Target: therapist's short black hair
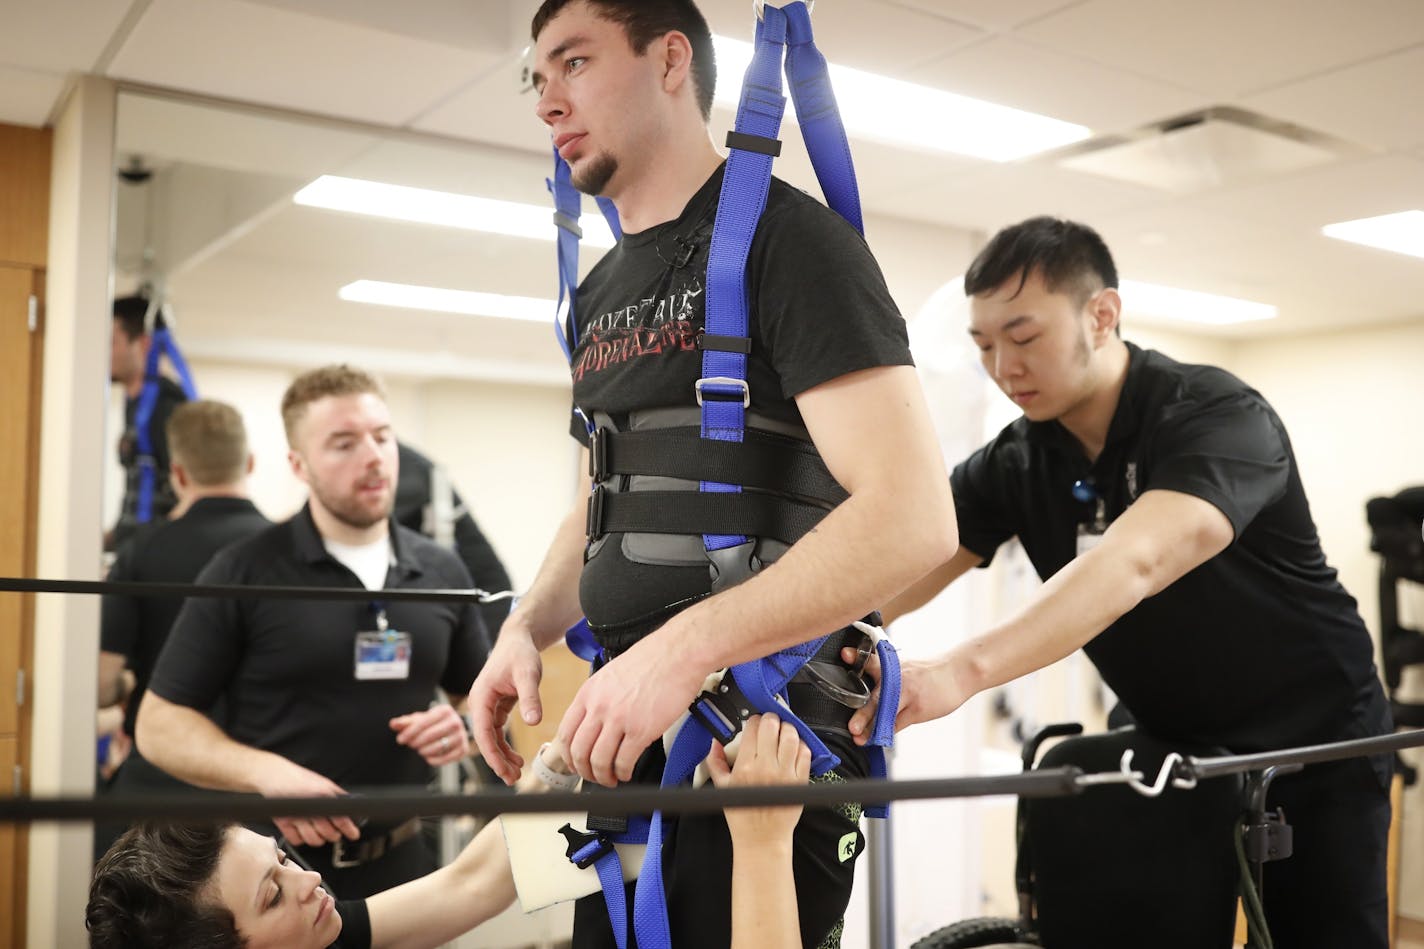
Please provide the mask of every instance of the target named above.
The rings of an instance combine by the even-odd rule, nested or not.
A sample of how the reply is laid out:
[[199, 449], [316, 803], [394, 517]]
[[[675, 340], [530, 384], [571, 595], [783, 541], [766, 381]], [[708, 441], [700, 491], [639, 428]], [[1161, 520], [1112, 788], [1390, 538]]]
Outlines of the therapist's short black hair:
[[147, 333], [146, 318], [150, 305], [147, 298], [139, 295], [133, 295], [113, 299], [112, 318], [121, 326], [128, 340], [136, 339]]
[[985, 296], [1017, 278], [1016, 295], [1031, 274], [1038, 273], [1050, 293], [1069, 293], [1081, 304], [1103, 287], [1118, 288], [1118, 274], [1110, 252], [1104, 241], [1092, 228], [1077, 222], [1040, 215], [1003, 229], [997, 233], [977, 256], [964, 276], [965, 296]]

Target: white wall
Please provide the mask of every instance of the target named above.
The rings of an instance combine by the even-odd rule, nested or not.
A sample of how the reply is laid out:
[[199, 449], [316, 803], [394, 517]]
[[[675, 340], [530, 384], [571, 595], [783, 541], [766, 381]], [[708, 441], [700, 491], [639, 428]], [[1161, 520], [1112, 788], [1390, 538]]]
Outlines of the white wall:
[[[517, 590], [523, 590], [532, 579], [559, 521], [571, 502], [576, 463], [576, 446], [567, 433], [568, 394], [563, 388], [381, 375], [398, 436], [443, 466], [504, 563]], [[281, 366], [193, 360], [190, 365], [201, 396], [231, 403], [242, 412], [257, 465], [250, 486], [254, 502], [269, 518], [285, 519], [305, 502], [305, 490], [289, 469], [280, 412], [281, 395], [300, 369]], [[105, 455], [105, 491], [109, 521], [122, 491], [116, 453], [108, 444]], [[115, 418], [119, 395], [111, 394], [109, 443], [116, 439]]]

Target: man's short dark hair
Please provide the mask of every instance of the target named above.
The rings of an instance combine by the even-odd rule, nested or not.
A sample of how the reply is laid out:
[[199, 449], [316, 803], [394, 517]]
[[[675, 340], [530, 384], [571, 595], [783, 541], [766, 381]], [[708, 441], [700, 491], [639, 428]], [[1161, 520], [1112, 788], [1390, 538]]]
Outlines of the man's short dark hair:
[[238, 933], [233, 915], [212, 893], [218, 862], [231, 825], [182, 826], [149, 823], [135, 826], [120, 837], [96, 865], [91, 884], [85, 919], [91, 949], [137, 949], [160, 946], [170, 949], [242, 949], [247, 941]]
[[[621, 25], [635, 54], [642, 55], [653, 41], [673, 31], [682, 32], [688, 39], [692, 49], [692, 74], [699, 107], [704, 121], [709, 120], [716, 82], [716, 65], [710, 29], [703, 15], [691, 0], [585, 0], [599, 16]], [[545, 26], [564, 8], [578, 0], [544, 0], [532, 19], [531, 34], [536, 43]]]
[[142, 336], [147, 330], [145, 320], [149, 307], [149, 301], [138, 294], [114, 299], [113, 304], [113, 319], [119, 323], [127, 337], [132, 340]]
[[1032, 274], [1038, 273], [1048, 291], [1069, 293], [1081, 303], [1103, 287], [1117, 288], [1118, 276], [1112, 257], [1104, 241], [1093, 229], [1075, 222], [1040, 215], [999, 231], [977, 256], [965, 274], [964, 285], [966, 297], [988, 294], [1017, 276], [1016, 294]]

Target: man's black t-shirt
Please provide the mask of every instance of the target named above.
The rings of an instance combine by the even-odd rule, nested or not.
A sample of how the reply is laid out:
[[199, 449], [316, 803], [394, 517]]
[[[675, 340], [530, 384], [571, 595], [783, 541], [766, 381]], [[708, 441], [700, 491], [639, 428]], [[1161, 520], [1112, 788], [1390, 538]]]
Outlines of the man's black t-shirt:
[[1130, 367], [1103, 451], [1091, 465], [1076, 441], [1059, 423], [1017, 420], [956, 468], [951, 477], [962, 546], [989, 560], [1003, 541], [1017, 535], [1041, 578], [1050, 577], [1075, 557], [1078, 526], [1095, 520], [1097, 502], [1073, 499], [1074, 482], [1092, 480], [1109, 523], [1148, 490], [1172, 490], [1202, 498], [1224, 512], [1236, 533], [1231, 546], [1113, 623], [1084, 648], [1103, 676], [1144, 728], [1164, 737], [1222, 745], [1241, 753], [1376, 735], [1389, 730], [1389, 715], [1373, 663], [1373, 645], [1355, 604], [1325, 561], [1285, 428], [1265, 399], [1232, 375], [1214, 367], [1186, 365], [1129, 344]]
[[[145, 525], [120, 550], [107, 578], [114, 582], [191, 583], [218, 550], [272, 526], [248, 499], [233, 497], [200, 498], [178, 519]], [[137, 682], [125, 709], [124, 730], [132, 737], [137, 710], [161, 650], [184, 601], [183, 597], [164, 597], [106, 594], [102, 601], [100, 650], [123, 655]]]
[[[843, 218], [804, 193], [774, 178], [747, 262], [750, 351], [747, 375], [753, 414], [798, 427], [803, 423], [793, 397], [822, 383], [867, 367], [912, 365], [905, 325], [864, 240]], [[626, 427], [630, 413], [669, 408], [696, 408], [694, 384], [702, 375], [697, 339], [704, 330], [706, 276], [712, 232], [724, 174], [721, 166], [692, 198], [676, 220], [624, 237], [592, 270], [578, 290], [579, 340], [572, 359], [574, 414], [571, 431], [583, 444], [589, 440], [583, 417], [608, 416], [618, 428]], [[687, 566], [633, 560], [615, 533], [591, 552], [581, 579], [581, 605], [595, 629], [630, 623], [653, 627], [675, 608], [709, 592], [710, 574], [706, 564]]]
[[[454, 697], [467, 693], [489, 652], [489, 639], [473, 604], [437, 602], [377, 602], [368, 602], [212, 599], [190, 598], [178, 616], [149, 686], [155, 693], [176, 704], [202, 710], [225, 698], [225, 731], [238, 742], [273, 752], [322, 774], [346, 788], [429, 782], [432, 770], [415, 750], [396, 744], [389, 719], [426, 708], [438, 686]], [[359, 578], [327, 553], [307, 508], [292, 519], [221, 551], [198, 577], [198, 583], [361, 588]], [[465, 589], [471, 581], [457, 557], [421, 535], [392, 523], [391, 536], [396, 562], [387, 573], [386, 586], [393, 589]], [[355, 676], [356, 636], [376, 629], [375, 613], [383, 605], [391, 630], [411, 635], [408, 678], [359, 680]]]
[[[165, 376], [158, 379], [158, 393], [148, 427], [154, 461], [154, 473], [151, 520], [164, 519], [177, 503], [169, 481], [171, 457], [167, 443], [166, 425], [173, 411], [188, 399], [178, 384]], [[125, 475], [125, 491], [121, 503], [119, 517], [114, 529], [111, 549], [117, 549], [140, 525], [137, 519], [138, 502], [140, 490], [140, 471], [136, 417], [139, 399], [130, 397], [125, 404], [125, 430], [118, 443], [118, 456]]]

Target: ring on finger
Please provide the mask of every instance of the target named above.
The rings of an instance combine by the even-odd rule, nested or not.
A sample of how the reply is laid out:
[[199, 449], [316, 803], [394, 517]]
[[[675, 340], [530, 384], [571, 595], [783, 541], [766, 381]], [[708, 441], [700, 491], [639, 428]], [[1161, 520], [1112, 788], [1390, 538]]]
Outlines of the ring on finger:
[[440, 748], [442, 753], [448, 753], [450, 745], [449, 736], [442, 736], [440, 740]]

